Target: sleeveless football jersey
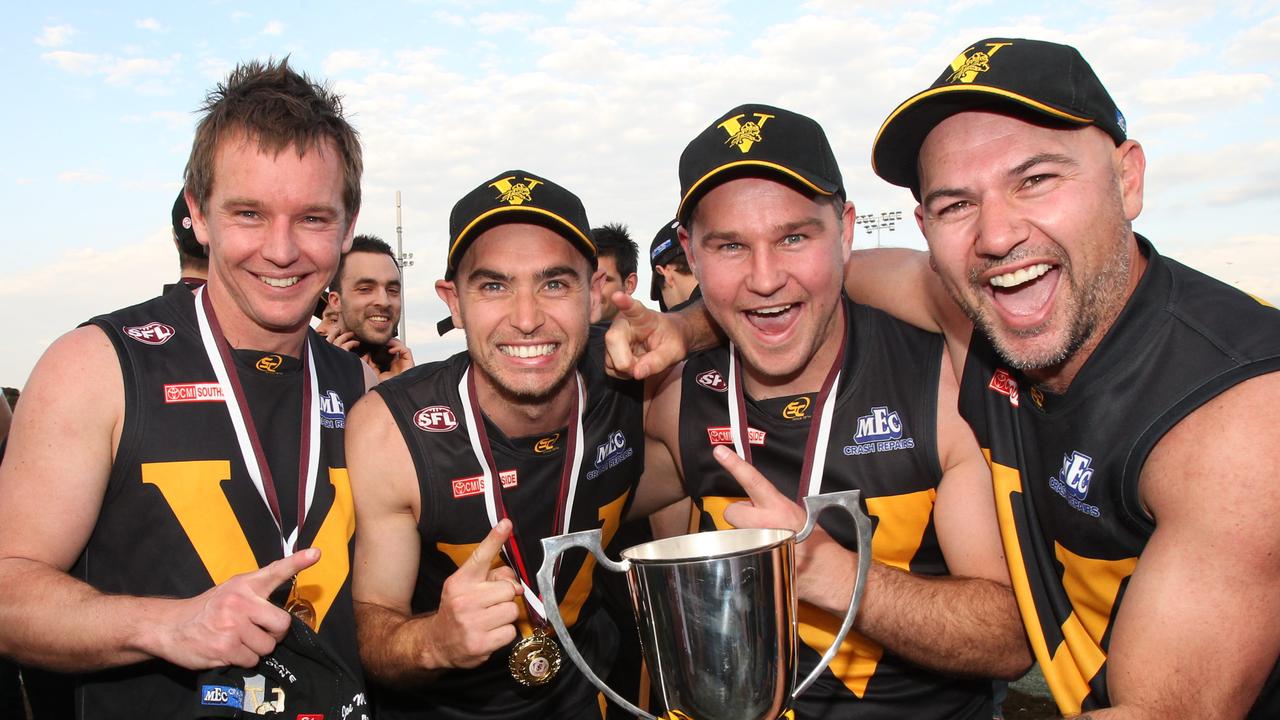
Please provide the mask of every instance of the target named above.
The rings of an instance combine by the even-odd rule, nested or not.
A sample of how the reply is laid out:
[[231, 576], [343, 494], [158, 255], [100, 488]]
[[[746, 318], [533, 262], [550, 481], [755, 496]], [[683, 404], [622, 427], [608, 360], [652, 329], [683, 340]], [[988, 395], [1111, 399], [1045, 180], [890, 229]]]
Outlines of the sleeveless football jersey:
[[[470, 362], [465, 351], [447, 360], [417, 367], [378, 386], [409, 448], [418, 477], [421, 502], [421, 560], [411, 608], [415, 614], [436, 611], [444, 581], [457, 570], [491, 529], [485, 506], [482, 471], [469, 442], [458, 385]], [[593, 333], [586, 353], [578, 365], [587, 394], [583, 414], [583, 459], [570, 521], [571, 532], [602, 527], [605, 546], [616, 531], [643, 467], [643, 385], [609, 379], [603, 372], [603, 335]], [[517, 684], [507, 669], [509, 647], [498, 650], [477, 669], [445, 671], [436, 681], [410, 691], [379, 688], [374, 697], [379, 718], [490, 718], [494, 720], [573, 718], [599, 718], [597, 691], [564, 654], [560, 674], [545, 686], [527, 688]], [[503, 494], [529, 574], [536, 574], [542, 563], [541, 538], [560, 533], [554, 526], [556, 500], [565, 456], [566, 428], [534, 437], [509, 438], [484, 418]], [[601, 677], [608, 675], [619, 633], [599, 604], [593, 582], [596, 560], [583, 551], [563, 554], [556, 580], [561, 612], [581, 653]], [[526, 637], [532, 628], [522, 599], [519, 628]]]
[[[202, 345], [191, 291], [181, 284], [166, 295], [89, 321], [112, 339], [123, 372], [126, 418], [95, 530], [70, 573], [104, 592], [144, 596], [193, 597], [237, 574], [253, 571], [282, 557], [281, 538], [274, 519], [247, 473], [220, 387]], [[354, 518], [343, 446], [345, 410], [363, 394], [363, 375], [358, 359], [309, 332], [320, 393], [320, 460], [313, 503], [299, 536], [299, 547], [320, 547], [323, 558], [298, 576], [299, 593], [315, 605], [321, 638], [352, 668], [358, 669], [349, 579]], [[275, 368], [274, 375], [246, 362], [246, 353], [236, 351], [236, 364], [269, 460], [290, 524], [296, 524], [298, 455], [302, 378], [299, 362], [259, 353], [263, 368]], [[191, 716], [195, 705], [195, 673], [157, 660], [80, 676], [75, 699], [80, 718], [170, 718]]]
[[[1138, 481], [1148, 454], [1166, 432], [1202, 404], [1241, 381], [1280, 369], [1280, 313], [1220, 282], [1159, 255], [1143, 237], [1138, 242], [1149, 263], [1144, 276], [1116, 322], [1063, 396], [1043, 393], [1003, 362], [980, 332], [973, 333], [963, 374], [960, 404], [991, 464], [1002, 534], [1016, 595], [1035, 655], [1061, 712], [1068, 714], [1108, 707], [1106, 661], [1113, 621], [1141, 553], [1155, 526], [1139, 500]], [[1250, 718], [1280, 717], [1280, 675], [1274, 667]]]
[[[923, 575], [947, 575], [948, 570], [937, 541], [932, 515], [941, 474], [936, 445], [936, 405], [942, 338], [905, 325], [878, 311], [844, 299], [848, 344], [838, 387], [821, 491], [862, 490], [862, 508], [873, 521], [873, 560]], [[917, 668], [852, 631], [833, 661], [796, 704], [796, 718], [990, 718], [991, 683], [945, 677]], [[681, 464], [687, 490], [701, 512], [703, 530], [729, 528], [722, 515], [727, 504], [747, 499], [737, 482], [715, 460], [710, 451], [718, 444], [733, 446], [729, 428], [728, 349], [722, 347], [691, 356], [683, 370], [680, 421]], [[748, 438], [755, 466], [785, 495], [796, 498], [816, 393], [757, 401], [747, 397]], [[834, 638], [843, 617], [800, 603], [800, 678], [813, 669]], [[839, 510], [824, 513], [819, 523], [843, 546], [856, 549], [852, 520]]]

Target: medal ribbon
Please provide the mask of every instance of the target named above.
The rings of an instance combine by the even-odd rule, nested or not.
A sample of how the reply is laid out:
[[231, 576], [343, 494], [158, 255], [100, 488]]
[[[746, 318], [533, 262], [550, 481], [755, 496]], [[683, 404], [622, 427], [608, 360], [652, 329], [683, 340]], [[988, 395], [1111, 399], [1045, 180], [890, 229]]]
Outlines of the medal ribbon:
[[[846, 353], [847, 341], [847, 318], [841, 324], [841, 340], [836, 358], [828, 372], [815, 401], [814, 414], [817, 422], [811, 422], [806, 442], [804, 458], [797, 493], [797, 503], [807, 496], [821, 494], [821, 489], [835, 403], [830, 401], [831, 394], [837, 388]], [[728, 380], [730, 398], [728, 405], [732, 440], [736, 453], [747, 463], [752, 463], [749, 430], [745, 420], [747, 416], [743, 381], [740, 375], [741, 357], [735, 345], [730, 341]]]
[[[481, 468], [486, 509], [491, 528], [496, 526], [501, 519], [509, 517], [502, 499], [502, 491], [499, 471], [492, 454], [488, 436], [476, 395], [474, 378], [468, 366], [457, 388], [463, 400], [463, 415], [472, 449]], [[575, 371], [576, 390], [571, 411], [572, 421], [569, 425], [560, 485], [557, 495], [556, 514], [553, 530], [560, 534], [568, 533], [583, 453], [580, 439], [583, 435], [581, 409], [585, 405], [584, 388], [581, 376]], [[523, 595], [535, 625], [542, 629], [547, 629], [544, 607], [539, 595], [533, 590], [531, 578], [523, 559], [514, 525], [512, 532], [503, 548], [505, 555], [521, 581]]]
[[298, 537], [314, 497], [316, 472], [319, 464], [319, 402], [315, 368], [310, 356], [308, 339], [304, 339], [302, 354], [303, 373], [302, 416], [299, 451], [297, 520], [292, 533], [286, 538], [274, 481], [235, 366], [231, 348], [220, 326], [205, 287], [195, 290], [195, 309], [205, 351], [221, 387], [245, 466], [256, 489], [271, 513], [281, 537], [283, 556], [290, 556], [297, 548]]

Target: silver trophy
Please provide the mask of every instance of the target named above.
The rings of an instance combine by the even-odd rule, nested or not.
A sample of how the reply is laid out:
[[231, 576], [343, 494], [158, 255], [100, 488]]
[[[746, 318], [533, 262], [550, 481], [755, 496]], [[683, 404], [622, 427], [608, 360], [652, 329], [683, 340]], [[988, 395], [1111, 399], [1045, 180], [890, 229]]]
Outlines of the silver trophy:
[[[652, 541], [622, 551], [622, 562], [611, 561], [602, 550], [600, 529], [543, 538], [544, 561], [536, 577], [549, 621], [573, 663], [609, 698], [641, 719], [659, 719], [620, 697], [587, 666], [565, 627], [556, 598], [554, 576], [559, 555], [572, 546], [588, 549], [605, 570], [626, 573], [652, 686], [668, 712], [662, 718], [687, 718], [693, 720], [775, 720], [786, 715], [794, 700], [810, 686], [835, 655], [853, 623], [870, 566], [871, 521], [859, 508], [860, 490], [805, 497], [806, 524], [798, 535], [787, 529], [738, 529], [706, 532]], [[797, 602], [794, 590], [794, 545], [807, 539], [823, 509], [838, 505], [852, 516], [857, 532], [858, 567], [851, 602], [835, 640], [811, 673], [797, 686]]]

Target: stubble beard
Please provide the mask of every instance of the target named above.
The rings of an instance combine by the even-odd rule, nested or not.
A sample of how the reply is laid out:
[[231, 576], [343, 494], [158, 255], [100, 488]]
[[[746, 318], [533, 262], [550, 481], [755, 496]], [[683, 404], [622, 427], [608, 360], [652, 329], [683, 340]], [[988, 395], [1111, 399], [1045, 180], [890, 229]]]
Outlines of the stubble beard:
[[[980, 300], [974, 300], [948, 285], [948, 293], [990, 343], [1004, 362], [1019, 371], [1051, 370], [1065, 363], [1100, 333], [1105, 333], [1123, 307], [1132, 268], [1128, 251], [1131, 231], [1126, 223], [1116, 228], [1113, 249], [1102, 270], [1091, 278], [1083, 279], [1076, 277], [1069, 259], [1064, 256], [1059, 259], [1059, 270], [1066, 276], [1070, 291], [1067, 301], [1043, 324], [1027, 330], [1010, 330], [1002, 327], [991, 310]], [[1018, 340], [1033, 338], [1051, 330], [1056, 317], [1065, 314], [1068, 324], [1061, 343], [1037, 350], [1020, 350]], [[968, 282], [974, 297], [983, 298], [985, 290], [978, 278], [986, 269], [970, 270]]]

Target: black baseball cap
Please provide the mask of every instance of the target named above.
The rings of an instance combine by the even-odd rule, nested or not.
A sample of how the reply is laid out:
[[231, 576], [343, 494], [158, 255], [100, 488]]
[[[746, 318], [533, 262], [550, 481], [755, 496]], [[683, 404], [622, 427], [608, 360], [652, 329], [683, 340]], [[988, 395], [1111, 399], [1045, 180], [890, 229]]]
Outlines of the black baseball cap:
[[352, 671], [341, 659], [326, 648], [313, 631], [295, 617], [288, 632], [269, 655], [262, 657], [255, 668], [225, 667], [205, 671], [199, 674], [195, 688], [192, 717], [198, 719], [256, 717], [277, 718], [347, 718], [351, 720], [367, 720], [372, 714], [361, 676]]
[[[679, 220], [672, 220], [664, 225], [656, 234], [649, 249], [649, 257], [651, 271], [659, 265], [665, 265], [685, 254], [678, 237]], [[661, 286], [661, 277], [653, 271], [651, 282], [651, 300], [662, 303]]]
[[804, 191], [820, 195], [846, 197], [839, 168], [830, 145], [820, 125], [806, 116], [764, 104], [745, 104], [728, 111], [700, 133], [683, 151], [679, 163], [681, 197], [676, 219], [686, 224], [694, 206], [703, 194], [720, 183], [740, 177], [765, 175], [797, 186]]
[[877, 134], [872, 153], [873, 170], [887, 182], [919, 191], [917, 164], [920, 147], [933, 128], [952, 115], [971, 110], [990, 109], [1014, 113], [1029, 120], [1072, 126], [1096, 126], [1111, 136], [1118, 146], [1126, 140], [1126, 120], [1092, 69], [1075, 47], [1043, 41], [1012, 38], [988, 38], [969, 45], [946, 67], [930, 87], [906, 100], [889, 115]]
[[[565, 188], [541, 176], [522, 170], [511, 170], [499, 174], [476, 187], [455, 204], [450, 215], [450, 237], [446, 262], [445, 280], [452, 280], [459, 264], [470, 244], [488, 229], [506, 223], [529, 223], [544, 226], [562, 235], [590, 261], [592, 268], [596, 267], [596, 247], [591, 235], [590, 225], [581, 200]], [[441, 335], [454, 328], [451, 317], [436, 324]]]
[[193, 223], [190, 211], [186, 202], [184, 190], [180, 190], [172, 209], [172, 224], [174, 236], [184, 254], [195, 257], [208, 259], [207, 248], [198, 241], [193, 229]]

